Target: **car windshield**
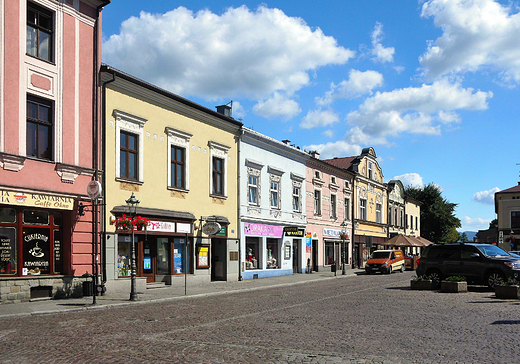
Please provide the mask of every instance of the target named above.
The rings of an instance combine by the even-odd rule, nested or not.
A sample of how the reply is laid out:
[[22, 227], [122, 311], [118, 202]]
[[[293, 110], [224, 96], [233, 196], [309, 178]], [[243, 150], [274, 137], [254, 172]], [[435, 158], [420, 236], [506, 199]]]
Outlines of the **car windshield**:
[[484, 246], [477, 246], [478, 249], [486, 256], [510, 256], [507, 252], [500, 248], [496, 246], [492, 245], [486, 245]]
[[388, 258], [390, 254], [390, 252], [376, 251], [372, 253], [371, 258], [372, 259], [381, 259]]

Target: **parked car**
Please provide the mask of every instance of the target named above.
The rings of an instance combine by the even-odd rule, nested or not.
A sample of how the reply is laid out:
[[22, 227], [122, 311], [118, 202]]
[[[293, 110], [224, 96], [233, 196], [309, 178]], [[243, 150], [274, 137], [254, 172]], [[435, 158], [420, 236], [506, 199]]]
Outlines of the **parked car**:
[[449, 276], [464, 276], [471, 283], [481, 283], [487, 285], [492, 288], [501, 282], [510, 278], [520, 278], [520, 258], [516, 258], [497, 246], [489, 244], [465, 243], [459, 244], [441, 244], [431, 245], [425, 248], [420, 258], [416, 272], [418, 277], [423, 275], [432, 276], [435, 285], [440, 285], [440, 281]]
[[371, 255], [365, 266], [365, 270], [368, 275], [375, 272], [387, 273], [391, 273], [398, 270], [404, 273], [405, 267], [405, 261], [403, 252], [399, 250], [375, 250]]
[[509, 252], [512, 256], [514, 253], [514, 256], [520, 256], [520, 251], [509, 251]]

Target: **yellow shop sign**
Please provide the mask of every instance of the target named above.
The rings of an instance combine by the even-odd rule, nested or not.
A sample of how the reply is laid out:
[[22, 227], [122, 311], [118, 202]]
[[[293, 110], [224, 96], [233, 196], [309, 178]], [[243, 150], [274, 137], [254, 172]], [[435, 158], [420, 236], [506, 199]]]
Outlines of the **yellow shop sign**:
[[72, 210], [74, 206], [74, 199], [70, 197], [66, 197], [57, 195], [38, 193], [31, 193], [22, 191], [8, 190], [0, 189], [0, 203], [19, 206], [34, 207], [54, 209]]

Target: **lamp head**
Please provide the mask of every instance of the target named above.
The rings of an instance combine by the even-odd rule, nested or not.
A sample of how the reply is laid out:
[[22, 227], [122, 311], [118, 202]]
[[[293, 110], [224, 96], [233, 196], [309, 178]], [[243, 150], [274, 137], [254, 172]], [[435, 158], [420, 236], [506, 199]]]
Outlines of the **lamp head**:
[[135, 213], [140, 201], [136, 199], [133, 192], [130, 198], [125, 201], [129, 209], [132, 213]]

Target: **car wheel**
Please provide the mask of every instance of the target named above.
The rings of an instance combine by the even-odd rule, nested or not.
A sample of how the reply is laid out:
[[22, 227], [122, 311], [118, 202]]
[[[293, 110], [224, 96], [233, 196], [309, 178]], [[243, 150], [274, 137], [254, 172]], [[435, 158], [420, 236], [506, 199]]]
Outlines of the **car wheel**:
[[389, 266], [388, 270], [388, 274], [391, 274], [392, 272], [392, 266]]
[[440, 271], [436, 270], [430, 270], [432, 271], [428, 271], [426, 275], [429, 276], [432, 281], [432, 286], [437, 289], [438, 287], [439, 289], [442, 279], [442, 275]]
[[487, 285], [491, 288], [493, 288], [497, 285], [504, 281], [504, 276], [501, 272], [497, 271], [491, 271], [487, 276], [486, 281]]
[[403, 273], [404, 273], [405, 269], [405, 265], [403, 264], [401, 267], [400, 272]]

